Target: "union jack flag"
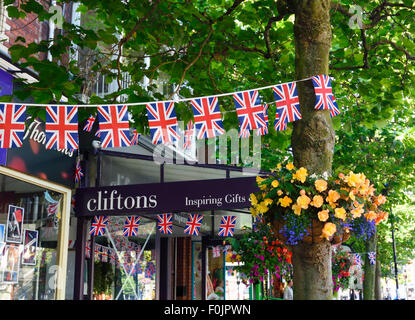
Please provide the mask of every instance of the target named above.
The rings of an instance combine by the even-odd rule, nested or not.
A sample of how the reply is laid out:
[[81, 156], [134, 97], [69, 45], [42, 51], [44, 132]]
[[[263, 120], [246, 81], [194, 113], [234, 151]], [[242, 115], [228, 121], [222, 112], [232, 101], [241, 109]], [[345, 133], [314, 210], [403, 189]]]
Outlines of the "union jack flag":
[[[241, 130], [240, 128], [239, 133], [239, 138], [249, 138], [250, 136], [250, 131], [248, 130]], [[259, 130], [261, 129], [256, 129]]]
[[101, 236], [105, 234], [106, 229], [108, 222], [108, 217], [104, 216], [94, 216], [93, 222], [92, 222], [89, 234], [95, 236]]
[[[301, 119], [301, 115], [299, 105], [299, 96], [298, 98], [296, 83], [292, 82], [290, 83], [278, 85], [273, 87], [273, 90], [276, 102], [278, 116], [278, 121], [284, 123], [285, 125], [289, 122], [295, 121]], [[277, 124], [277, 117], [274, 125], [275, 127]], [[276, 131], [281, 131], [280, 129]]]
[[45, 125], [46, 145], [46, 149], [62, 149], [73, 150], [78, 149], [78, 140], [79, 142], [78, 133], [78, 107], [74, 106], [46, 106], [46, 121]]
[[194, 134], [194, 124], [192, 120], [190, 120], [187, 124], [184, 136], [184, 149], [187, 150], [191, 149], [192, 142], [192, 138]]
[[287, 122], [282, 121], [280, 118], [278, 113], [276, 113], [276, 115], [274, 125], [274, 129], [277, 131], [282, 131], [287, 129]]
[[123, 236], [132, 237], [132, 236], [136, 236], [138, 232], [138, 228], [140, 224], [140, 221], [141, 217], [137, 217], [129, 216], [130, 217], [126, 217], [126, 218], [123, 231]]
[[101, 133], [99, 129], [98, 129], [95, 134], [95, 136], [100, 138], [101, 137]]
[[50, 216], [56, 213], [58, 209], [59, 205], [60, 202], [58, 201], [55, 203], [49, 204], [47, 208], [47, 215]]
[[332, 91], [331, 81], [329, 75], [319, 75], [312, 77], [312, 80], [315, 92], [316, 97], [315, 108], [317, 110], [329, 110], [332, 118], [340, 113]]
[[8, 104], [0, 104], [0, 148], [10, 148], [21, 147], [24, 135], [26, 115], [26, 105]]
[[98, 106], [99, 124], [99, 131], [101, 142], [101, 148], [114, 147], [121, 147], [130, 146], [130, 133], [129, 128], [128, 109], [126, 105], [112, 105], [108, 106]]
[[353, 264], [359, 266], [361, 266], [361, 258], [359, 253], [353, 253], [352, 258], [353, 256]]
[[100, 261], [101, 261], [101, 245], [97, 244], [95, 244], [94, 256], [95, 260]]
[[86, 243], [85, 248], [85, 254], [86, 258], [88, 258], [89, 259], [91, 255], [91, 250], [90, 243], [89, 239]]
[[108, 248], [104, 246], [101, 246], [101, 261], [104, 262], [108, 262], [108, 250], [107, 250]]
[[236, 222], [236, 216], [222, 216], [218, 234], [220, 236], [233, 236]]
[[84, 175], [82, 171], [82, 169], [80, 163], [80, 159], [78, 159], [76, 164], [75, 173], [75, 183], [79, 182]]
[[190, 214], [186, 223], [186, 226], [184, 230], [184, 233], [191, 235], [199, 235], [200, 227], [201, 227], [201, 223], [203, 219], [203, 216], [198, 214]]
[[87, 120], [87, 121], [83, 129], [85, 131], [89, 132], [91, 131], [96, 118], [91, 114]]
[[158, 102], [154, 103], [146, 104], [149, 126], [153, 144], [170, 144], [177, 140], [181, 139], [180, 138], [178, 130], [177, 120], [173, 102]]
[[163, 234], [172, 234], [172, 219], [173, 215], [170, 213], [164, 213], [166, 214], [161, 214], [157, 215], [157, 221], [158, 219], [157, 226], [159, 231]]
[[137, 132], [137, 129], [134, 129], [133, 132], [131, 139], [131, 141], [130, 145], [136, 145], [138, 144], [139, 136], [140, 138], [141, 134]]
[[116, 258], [114, 250], [110, 248], [108, 248], [109, 257], [110, 259], [110, 263], [115, 264], [116, 260]]
[[268, 134], [268, 123], [269, 125], [268, 116], [268, 112], [267, 114], [268, 108], [268, 104], [267, 104], [263, 106], [264, 120], [265, 118], [266, 126], [264, 127], [262, 127], [256, 130], [256, 135], [259, 136], [265, 135]]
[[259, 98], [257, 89], [240, 93], [236, 93], [233, 95], [237, 112], [241, 132], [248, 130], [252, 130], [261, 128], [266, 127], [266, 123], [264, 117], [264, 111]]
[[373, 265], [376, 263], [376, 252], [369, 252], [367, 253], [368, 255], [369, 262], [372, 266]]
[[191, 102], [193, 109], [194, 119], [197, 135], [197, 139], [209, 138], [217, 136], [222, 134], [225, 132], [223, 126], [217, 97], [207, 97], [205, 98], [192, 99]]
[[212, 254], [213, 258], [215, 258], [220, 257], [221, 253], [221, 249], [220, 246], [216, 246], [212, 248]]

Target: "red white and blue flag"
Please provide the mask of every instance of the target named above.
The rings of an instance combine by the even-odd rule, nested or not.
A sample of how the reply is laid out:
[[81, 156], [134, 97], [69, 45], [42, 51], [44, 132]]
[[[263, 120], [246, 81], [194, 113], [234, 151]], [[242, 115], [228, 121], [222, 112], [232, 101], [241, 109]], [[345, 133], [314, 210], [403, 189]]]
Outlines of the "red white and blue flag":
[[231, 237], [234, 235], [234, 230], [236, 222], [236, 216], [222, 216], [221, 219], [221, 223], [220, 223], [218, 235], [220, 236]]
[[220, 246], [214, 246], [212, 249], [212, 254], [213, 258], [215, 258], [220, 257], [222, 251]]
[[317, 110], [330, 110], [331, 117], [337, 116], [340, 112], [337, 105], [335, 98], [332, 91], [331, 81], [329, 75], [319, 75], [312, 77], [312, 80], [315, 92], [316, 97], [315, 108]]
[[91, 255], [91, 250], [90, 243], [89, 239], [86, 243], [85, 248], [85, 254], [86, 258], [88, 258], [89, 259]]
[[259, 96], [257, 90], [252, 90], [239, 93], [235, 93], [233, 96], [240, 126], [240, 132], [244, 132], [246, 130], [252, 130], [261, 128], [266, 127], [266, 123], [264, 117], [263, 107], [260, 101]]
[[193, 108], [194, 120], [197, 135], [197, 139], [210, 138], [221, 135], [225, 132], [223, 127], [219, 105], [217, 97], [206, 97], [204, 98], [191, 99], [191, 103]]
[[[297, 87], [295, 82], [289, 82], [291, 83], [281, 84], [273, 87], [274, 96], [275, 96], [277, 111], [279, 117], [278, 120], [285, 124], [301, 119], [301, 115], [299, 105], [299, 99], [297, 91]], [[274, 126], [278, 123], [275, 121]]]
[[108, 248], [104, 246], [101, 246], [101, 261], [104, 262], [108, 262]]
[[141, 217], [127, 216], [125, 222], [123, 232], [123, 236], [132, 237], [132, 236], [136, 236], [138, 232], [138, 228], [140, 224], [140, 221]]
[[94, 216], [91, 226], [89, 234], [95, 236], [101, 236], [105, 234], [106, 229], [108, 222], [108, 217], [104, 216]]
[[173, 226], [172, 219], [173, 215], [170, 213], [166, 213], [162, 214], [158, 214], [157, 217], [157, 226], [159, 231], [163, 234], [172, 234], [172, 224]]
[[130, 132], [129, 128], [128, 107], [125, 105], [112, 105], [108, 106], [98, 106], [99, 126], [99, 131], [101, 142], [101, 148], [116, 147], [123, 147], [130, 146]]
[[368, 255], [369, 262], [372, 266], [373, 265], [376, 263], [376, 252], [369, 252], [367, 253]]
[[186, 128], [184, 135], [184, 143], [183, 147], [185, 150], [189, 150], [191, 149], [193, 136], [195, 131], [194, 130], [194, 124], [192, 120], [191, 120], [187, 123]]
[[256, 130], [256, 135], [259, 136], [265, 135], [268, 134], [268, 123], [269, 125], [268, 115], [267, 110], [268, 112], [268, 104], [267, 104], [263, 106], [264, 120], [265, 118], [266, 126], [264, 127], [262, 127]]
[[[250, 130], [243, 130], [242, 132], [240, 128], [239, 133], [239, 138], [249, 138], [250, 136]], [[261, 129], [256, 129], [259, 130]]]
[[142, 135], [136, 131], [138, 130], [136, 129], [134, 129], [132, 134], [131, 139], [130, 145], [137, 145], [138, 143], [139, 137]]
[[46, 121], [45, 125], [46, 145], [46, 149], [56, 149], [60, 150], [64, 149], [69, 150], [73, 150], [78, 149], [79, 140], [78, 135], [78, 106], [46, 106]]
[[96, 118], [91, 114], [87, 120], [87, 121], [83, 129], [85, 131], [89, 132], [91, 131]]
[[180, 138], [178, 130], [177, 119], [175, 111], [173, 102], [158, 102], [154, 103], [150, 103], [146, 105], [148, 118], [148, 121], [153, 144], [171, 144], [175, 141], [179, 140]]
[[184, 230], [184, 233], [191, 235], [199, 235], [199, 233], [201, 225], [203, 218], [203, 216], [198, 214], [190, 214], [186, 223], [186, 226]]
[[81, 164], [80, 165], [80, 160], [78, 159], [76, 163], [75, 174], [75, 183], [79, 182], [84, 175], [82, 171]]
[[14, 148], [22, 146], [25, 128], [26, 112], [26, 105], [10, 104], [0, 104], [0, 148]]
[[353, 256], [353, 264], [359, 266], [361, 266], [361, 258], [359, 253], [353, 253], [352, 258]]
[[277, 131], [282, 131], [287, 129], [287, 122], [285, 122], [281, 120], [278, 113], [277, 112], [275, 116], [274, 129]]

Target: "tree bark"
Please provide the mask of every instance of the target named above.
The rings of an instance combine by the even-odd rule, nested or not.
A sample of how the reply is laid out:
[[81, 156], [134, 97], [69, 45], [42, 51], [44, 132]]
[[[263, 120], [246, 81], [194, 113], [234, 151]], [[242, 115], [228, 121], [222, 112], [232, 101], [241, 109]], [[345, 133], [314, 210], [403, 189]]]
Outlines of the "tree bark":
[[382, 300], [382, 294], [381, 277], [381, 265], [379, 260], [377, 258], [376, 260], [376, 264], [375, 283], [375, 300]]
[[[363, 296], [364, 300], [375, 300], [375, 286], [376, 268], [376, 264], [370, 264], [369, 259], [367, 254], [365, 254], [364, 265], [364, 271], [363, 292]], [[366, 246], [366, 252], [376, 252], [376, 233], [372, 238], [367, 241]]]
[[[331, 173], [335, 139], [335, 135], [329, 111], [314, 111], [315, 99], [314, 89], [311, 80], [298, 82], [298, 91], [302, 120], [294, 122], [291, 142], [295, 167], [305, 167], [310, 174], [321, 174], [325, 172]], [[329, 53], [331, 45], [330, 0], [294, 0], [295, 19], [294, 30], [296, 54], [295, 60], [296, 76], [298, 80], [321, 74], [328, 75]], [[321, 243], [308, 245], [302, 244], [293, 247], [294, 293], [294, 300], [332, 300], [331, 244], [326, 240]]]

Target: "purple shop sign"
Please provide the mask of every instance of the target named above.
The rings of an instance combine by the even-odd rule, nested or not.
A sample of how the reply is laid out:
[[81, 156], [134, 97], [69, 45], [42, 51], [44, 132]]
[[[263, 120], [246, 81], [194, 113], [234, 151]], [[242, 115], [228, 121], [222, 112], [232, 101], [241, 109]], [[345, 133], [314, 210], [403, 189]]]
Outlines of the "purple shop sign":
[[114, 215], [122, 215], [148, 213], [152, 213], [156, 214], [168, 212], [190, 212], [208, 210], [215, 210], [238, 209], [250, 207], [250, 194], [259, 190], [256, 184], [256, 177], [241, 177], [243, 178], [219, 179], [146, 184], [113, 186], [92, 188], [81, 188], [77, 189], [75, 197], [76, 208], [75, 215], [78, 217], [85, 216]]

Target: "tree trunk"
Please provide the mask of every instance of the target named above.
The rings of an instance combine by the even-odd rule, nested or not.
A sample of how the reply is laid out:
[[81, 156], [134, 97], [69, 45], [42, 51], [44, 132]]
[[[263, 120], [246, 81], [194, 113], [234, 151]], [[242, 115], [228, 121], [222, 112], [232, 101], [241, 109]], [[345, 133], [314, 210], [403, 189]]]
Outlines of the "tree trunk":
[[378, 300], [382, 300], [382, 295], [381, 276], [381, 265], [379, 260], [377, 258], [376, 260], [376, 264], [375, 283], [375, 299]]
[[[363, 294], [364, 300], [375, 300], [375, 284], [376, 268], [376, 264], [370, 264], [369, 259], [367, 254], [365, 254], [364, 265], [364, 271]], [[366, 252], [376, 252], [376, 233], [372, 238], [367, 241], [366, 246]]]
[[[302, 120], [294, 122], [291, 143], [296, 167], [305, 167], [310, 174], [321, 174], [325, 172], [331, 173], [335, 139], [335, 135], [329, 111], [314, 111], [315, 99], [314, 89], [311, 80], [298, 83], [298, 90]], [[294, 30], [296, 53], [295, 63], [297, 79], [302, 79], [321, 74], [328, 74], [329, 54], [331, 43], [330, 0], [298, 0], [293, 2], [295, 7], [295, 19]], [[294, 287], [294, 299], [315, 300], [330, 300], [332, 296], [331, 247], [329, 242], [325, 241], [318, 244], [294, 246], [293, 251]]]

